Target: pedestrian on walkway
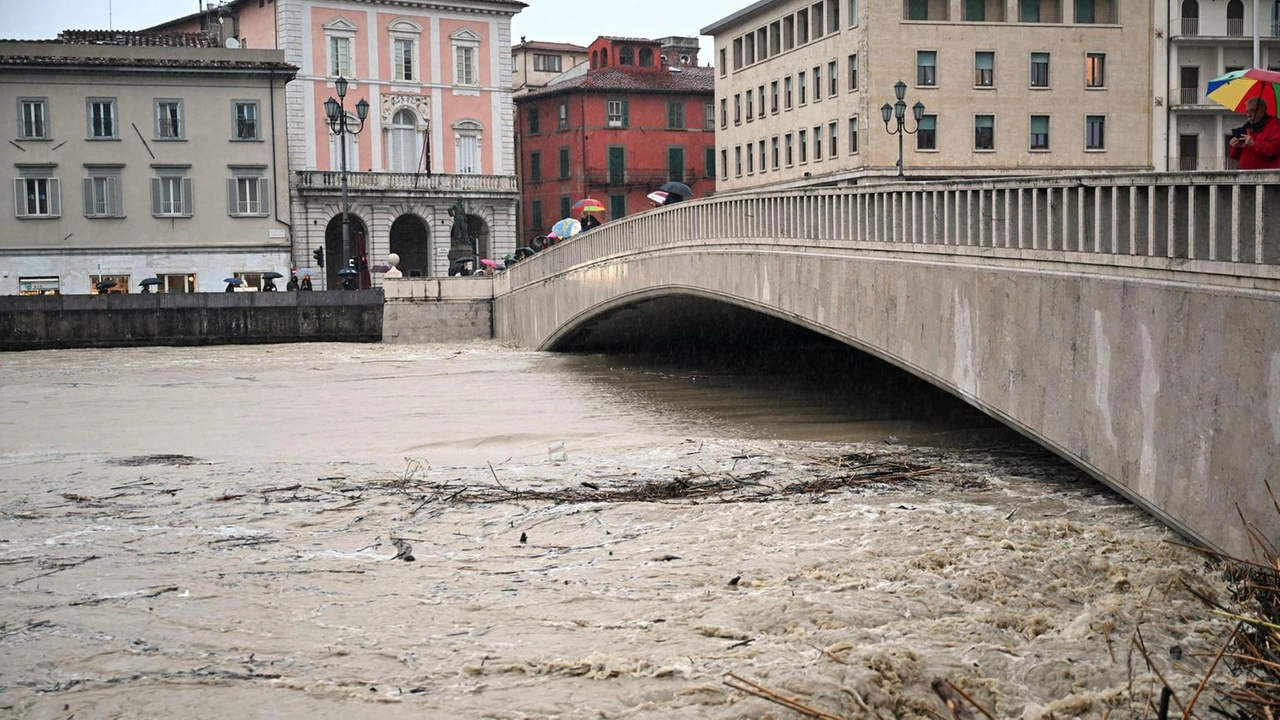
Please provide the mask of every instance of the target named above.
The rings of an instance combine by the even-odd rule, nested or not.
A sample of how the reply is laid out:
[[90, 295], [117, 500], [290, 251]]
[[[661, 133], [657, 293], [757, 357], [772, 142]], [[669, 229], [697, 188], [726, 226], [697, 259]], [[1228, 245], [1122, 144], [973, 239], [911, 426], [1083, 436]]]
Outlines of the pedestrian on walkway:
[[1238, 170], [1280, 169], [1280, 120], [1273, 116], [1267, 114], [1265, 102], [1260, 98], [1253, 98], [1246, 103], [1246, 114], [1249, 120], [1230, 141], [1229, 156], [1238, 161]]

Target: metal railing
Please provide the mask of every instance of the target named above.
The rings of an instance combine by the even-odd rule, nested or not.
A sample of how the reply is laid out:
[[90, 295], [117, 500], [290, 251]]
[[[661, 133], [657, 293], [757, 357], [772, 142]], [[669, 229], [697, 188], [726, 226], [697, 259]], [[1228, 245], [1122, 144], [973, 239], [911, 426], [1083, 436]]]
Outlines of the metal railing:
[[1184, 105], [1196, 105], [1201, 103], [1201, 93], [1199, 88], [1187, 88], [1177, 88], [1175, 96], [1178, 100], [1179, 104]]
[[1199, 18], [1181, 18], [1181, 35], [1188, 36], [1195, 36], [1199, 35]]
[[1227, 157], [1207, 157], [1185, 156], [1172, 159], [1172, 164], [1180, 170], [1189, 172], [1198, 171], [1235, 171], [1238, 162]]
[[1218, 276], [1266, 278], [1280, 283], [1280, 218], [1267, 211], [1280, 205], [1280, 172], [1102, 174], [921, 183], [910, 182], [848, 188], [820, 188], [724, 195], [681, 203], [617, 220], [551, 248], [497, 276], [498, 293], [575, 268], [669, 244], [688, 246], [747, 245], [800, 247], [873, 247], [886, 250], [1049, 260], [1073, 266], [1124, 266], [1134, 269], [1205, 273]]
[[[512, 193], [517, 191], [516, 177], [511, 175], [445, 174], [367, 172], [347, 172], [350, 190], [403, 191], [495, 192]], [[296, 173], [298, 188], [304, 190], [336, 190], [340, 188], [342, 175], [341, 171], [303, 170]]]
[[1227, 35], [1235, 37], [1242, 36], [1245, 34], [1245, 27], [1243, 19], [1236, 19], [1228, 18], [1226, 22], [1227, 24]]

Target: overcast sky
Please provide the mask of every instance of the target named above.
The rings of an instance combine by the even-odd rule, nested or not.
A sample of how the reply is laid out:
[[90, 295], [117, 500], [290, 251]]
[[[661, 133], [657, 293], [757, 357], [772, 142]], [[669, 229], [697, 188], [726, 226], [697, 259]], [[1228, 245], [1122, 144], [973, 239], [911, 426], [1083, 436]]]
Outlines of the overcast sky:
[[[585, 46], [600, 35], [656, 38], [668, 36], [696, 36], [701, 28], [751, 4], [755, 0], [609, 0], [605, 2], [586, 2], [582, 0], [525, 0], [529, 6], [514, 18], [513, 43], [524, 35], [530, 40], [573, 43]], [[3, 18], [0, 22], [0, 35], [7, 39], [49, 39], [66, 29], [105, 29], [136, 30], [198, 11], [203, 5], [197, 0], [0, 0]], [[709, 38], [702, 38], [701, 65], [711, 61]]]

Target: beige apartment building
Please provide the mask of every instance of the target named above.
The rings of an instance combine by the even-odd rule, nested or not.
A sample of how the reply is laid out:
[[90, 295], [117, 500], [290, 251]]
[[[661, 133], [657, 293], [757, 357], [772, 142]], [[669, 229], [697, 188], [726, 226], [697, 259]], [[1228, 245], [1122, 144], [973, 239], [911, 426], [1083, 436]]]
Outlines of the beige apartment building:
[[[978, 175], [1012, 171], [1035, 173], [1095, 169], [1140, 170], [1152, 167], [1153, 84], [1150, 61], [1154, 39], [1150, 4], [1120, 0], [905, 0], [899, 3], [873, 3], [854, 0], [761, 0], [701, 30], [715, 37], [718, 191], [792, 182], [837, 181], [898, 174], [899, 137], [887, 132], [881, 106], [896, 103], [894, 84], [904, 82], [906, 111], [902, 166], [907, 177]], [[911, 108], [918, 102], [925, 106], [918, 127]]]
[[158, 277], [160, 292], [222, 291], [224, 278], [239, 276], [250, 286], [259, 286], [263, 272], [289, 273], [291, 235], [284, 113], [285, 86], [296, 72], [279, 51], [223, 49], [205, 34], [145, 35], [123, 32], [66, 32], [55, 42], [0, 41], [0, 107], [6, 108], [0, 163], [8, 172], [12, 201], [0, 217], [0, 294], [91, 293], [99, 281], [116, 281], [110, 292], [139, 292], [142, 279]]
[[581, 70], [585, 71], [588, 52], [586, 47], [573, 44], [537, 41], [528, 41], [522, 36], [519, 43], [511, 47], [512, 59], [513, 95], [521, 95], [532, 89], [544, 87], [554, 79], [582, 64]]

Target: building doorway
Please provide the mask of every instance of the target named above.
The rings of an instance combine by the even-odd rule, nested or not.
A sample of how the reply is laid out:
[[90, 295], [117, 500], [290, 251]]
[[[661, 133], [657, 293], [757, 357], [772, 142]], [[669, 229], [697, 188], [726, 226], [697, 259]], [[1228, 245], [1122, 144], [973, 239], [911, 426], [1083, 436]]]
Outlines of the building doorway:
[[[342, 256], [343, 242], [343, 229], [342, 216], [340, 212], [330, 220], [326, 228], [325, 239], [325, 256], [326, 266], [324, 270], [326, 281], [325, 289], [337, 289], [341, 287], [341, 280], [337, 273], [349, 264]], [[352, 212], [349, 216], [350, 228], [350, 259], [358, 261], [367, 235], [365, 223]]]
[[431, 259], [429, 229], [426, 223], [416, 215], [406, 214], [394, 220], [390, 230], [390, 252], [398, 255], [400, 260], [398, 266], [404, 277], [425, 277], [429, 275]]
[[1179, 134], [1179, 152], [1178, 169], [1181, 171], [1194, 171], [1199, 169], [1199, 134]]

